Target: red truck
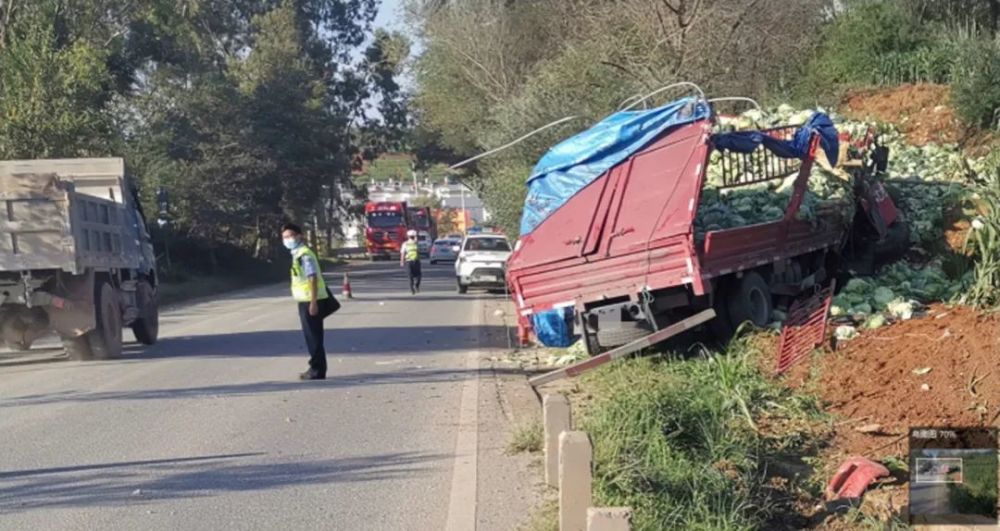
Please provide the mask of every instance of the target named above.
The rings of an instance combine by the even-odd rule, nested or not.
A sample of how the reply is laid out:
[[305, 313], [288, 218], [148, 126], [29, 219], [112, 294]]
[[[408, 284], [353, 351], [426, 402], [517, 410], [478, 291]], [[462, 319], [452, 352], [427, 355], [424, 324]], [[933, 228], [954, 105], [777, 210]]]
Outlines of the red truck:
[[436, 218], [429, 207], [409, 207], [408, 210], [411, 222], [411, 228], [420, 231], [428, 232], [430, 244], [438, 238], [437, 229]]
[[367, 202], [365, 206], [365, 244], [369, 260], [373, 261], [382, 257], [389, 259], [398, 256], [402, 245], [406, 240], [406, 233], [409, 227], [409, 216], [406, 202]]
[[[884, 170], [889, 151], [865, 138], [863, 160], [843, 173], [853, 186], [855, 204], [826, 204], [812, 220], [799, 219], [798, 214], [821, 141], [836, 165], [837, 147], [826, 145], [833, 122], [822, 137], [816, 129], [782, 127], [735, 137], [713, 134], [717, 116], [710, 110], [703, 117], [667, 129], [580, 189], [529, 231], [517, 243], [508, 264], [508, 283], [519, 314], [521, 337], [527, 337], [537, 315], [562, 309], [572, 316], [572, 326], [593, 355], [608, 348], [637, 342], [643, 338], [661, 340], [663, 335], [651, 335], [697, 314], [716, 317], [707, 323], [719, 334], [730, 334], [735, 326], [747, 320], [761, 327], [769, 322], [775, 302], [787, 302], [801, 293], [815, 289], [835, 275], [848, 247], [851, 260], [878, 252], [896, 252], [907, 247], [908, 233], [889, 196], [876, 177]], [[780, 220], [696, 234], [695, 221], [709, 163], [721, 165], [723, 188], [735, 188], [795, 176], [792, 195]], [[793, 158], [782, 151], [795, 140], [803, 152]], [[758, 143], [755, 149], [745, 150], [748, 138]], [[526, 209], [533, 199], [530, 191]]]

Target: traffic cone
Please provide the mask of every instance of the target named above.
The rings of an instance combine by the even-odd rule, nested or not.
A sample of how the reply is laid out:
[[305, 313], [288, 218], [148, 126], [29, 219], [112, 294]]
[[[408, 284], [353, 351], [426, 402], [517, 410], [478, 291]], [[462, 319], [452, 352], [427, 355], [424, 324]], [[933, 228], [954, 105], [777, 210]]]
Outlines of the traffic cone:
[[345, 271], [343, 276], [342, 295], [350, 300], [353, 296], [351, 289], [348, 273]]

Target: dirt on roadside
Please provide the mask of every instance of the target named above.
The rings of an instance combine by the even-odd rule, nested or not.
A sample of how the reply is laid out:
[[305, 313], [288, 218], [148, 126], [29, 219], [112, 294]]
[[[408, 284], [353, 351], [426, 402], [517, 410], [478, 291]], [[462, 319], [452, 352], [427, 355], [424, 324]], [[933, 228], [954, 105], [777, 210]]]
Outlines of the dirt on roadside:
[[930, 308], [925, 316], [863, 333], [860, 337], [842, 344], [836, 352], [826, 352], [811, 362], [817, 365], [810, 369], [808, 365], [797, 367], [788, 378], [790, 384], [808, 386], [820, 396], [828, 411], [836, 415], [830, 460], [859, 454], [874, 459], [903, 455], [909, 427], [930, 426], [970, 426], [997, 425], [1000, 411], [1000, 317], [980, 313], [968, 307], [936, 305]]

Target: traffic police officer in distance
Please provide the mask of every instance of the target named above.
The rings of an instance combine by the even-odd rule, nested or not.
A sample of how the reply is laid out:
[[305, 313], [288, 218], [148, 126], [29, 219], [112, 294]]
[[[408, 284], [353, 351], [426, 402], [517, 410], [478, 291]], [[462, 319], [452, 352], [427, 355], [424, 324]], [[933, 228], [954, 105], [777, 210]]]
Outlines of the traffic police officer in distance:
[[406, 266], [408, 271], [411, 293], [415, 294], [419, 292], [421, 280], [421, 265], [419, 251], [419, 246], [417, 240], [417, 232], [411, 229], [407, 232], [408, 240], [401, 245], [400, 258], [400, 267]]
[[327, 362], [324, 344], [323, 316], [320, 312], [319, 301], [325, 299], [329, 296], [324, 279], [321, 273], [317, 256], [303, 241], [301, 228], [295, 224], [287, 223], [282, 228], [282, 237], [284, 245], [292, 254], [291, 278], [291, 293], [298, 305], [300, 320], [310, 357], [309, 362], [309, 370], [299, 375], [301, 380], [322, 380], [326, 378]]

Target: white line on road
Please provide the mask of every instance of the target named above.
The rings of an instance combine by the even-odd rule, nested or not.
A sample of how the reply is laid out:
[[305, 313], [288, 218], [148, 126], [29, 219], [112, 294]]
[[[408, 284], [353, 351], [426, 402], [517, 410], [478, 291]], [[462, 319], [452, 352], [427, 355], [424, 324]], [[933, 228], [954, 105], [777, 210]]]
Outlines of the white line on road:
[[[455, 459], [445, 531], [471, 531], [476, 529], [477, 504], [478, 428], [479, 350], [474, 350], [467, 355], [466, 364], [470, 376], [464, 383], [461, 394], [459, 415], [458, 432], [455, 450]], [[476, 312], [478, 325], [485, 325], [481, 309]], [[482, 306], [481, 300], [476, 306]]]

